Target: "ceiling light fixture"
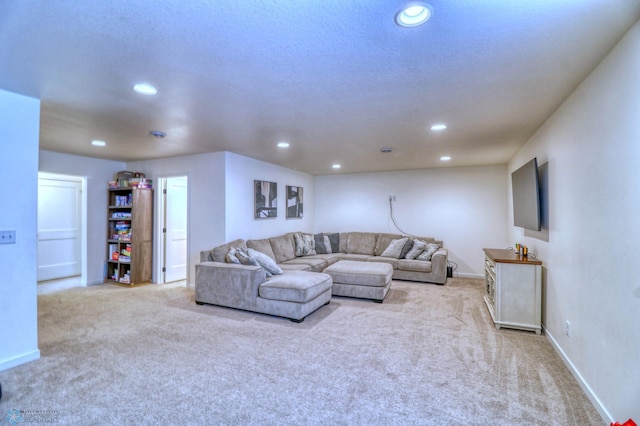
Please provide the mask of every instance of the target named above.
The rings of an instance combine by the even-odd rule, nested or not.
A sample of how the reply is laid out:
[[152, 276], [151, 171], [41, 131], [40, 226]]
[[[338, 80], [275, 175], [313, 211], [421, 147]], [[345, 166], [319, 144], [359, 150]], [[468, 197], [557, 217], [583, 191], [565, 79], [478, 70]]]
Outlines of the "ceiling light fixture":
[[133, 90], [140, 94], [152, 96], [150, 95], [156, 95], [157, 93], [157, 89], [153, 86], [147, 83], [138, 83], [133, 86]]
[[157, 131], [158, 130], [154, 131], [150, 131], [149, 134], [150, 135], [156, 138], [164, 138], [166, 137], [166, 133], [162, 131]]
[[291, 145], [287, 142], [279, 142], [277, 145], [278, 148], [289, 148], [290, 146]]
[[90, 143], [94, 146], [102, 147], [106, 146], [106, 142], [104, 141], [98, 140], [94, 140]]
[[424, 4], [414, 4], [398, 12], [395, 17], [396, 24], [402, 27], [415, 27], [423, 24], [428, 21], [432, 14], [431, 6]]
[[388, 153], [392, 152], [392, 148], [388, 147], [384, 147], [380, 149], [380, 152], [384, 153]]
[[339, 164], [333, 164], [332, 167], [334, 169], [340, 169], [341, 167], [341, 165]]
[[430, 129], [433, 131], [441, 131], [447, 129], [447, 127], [445, 124], [439, 123], [431, 126]]
[[442, 161], [450, 161], [452, 157], [450, 156], [441, 156], [440, 159]]

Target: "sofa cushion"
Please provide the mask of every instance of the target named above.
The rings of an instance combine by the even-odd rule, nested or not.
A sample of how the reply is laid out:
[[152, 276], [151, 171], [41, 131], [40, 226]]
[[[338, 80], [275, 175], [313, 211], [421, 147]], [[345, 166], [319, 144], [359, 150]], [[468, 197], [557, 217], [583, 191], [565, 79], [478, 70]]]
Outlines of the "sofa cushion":
[[306, 271], [312, 271], [312, 267], [308, 264], [298, 263], [300, 264], [292, 263], [280, 263], [282, 264], [278, 264], [284, 272], [285, 271], [295, 270]]
[[339, 257], [341, 261], [342, 260], [365, 261], [366, 261], [373, 256], [370, 255], [364, 254], [359, 254], [341, 253]]
[[402, 235], [398, 234], [386, 233], [379, 233], [377, 235], [374, 253], [375, 256], [380, 256], [384, 250], [388, 247], [389, 244], [392, 240], [402, 238]]
[[324, 259], [313, 256], [306, 256], [304, 257], [297, 257], [281, 264], [282, 266], [286, 265], [295, 264], [300, 264], [307, 265], [311, 267], [311, 271], [316, 272], [322, 272], [327, 265], [327, 263]]
[[259, 265], [263, 267], [267, 271], [273, 275], [279, 275], [283, 273], [283, 271], [275, 262], [271, 257], [263, 253], [258, 251], [251, 248], [247, 249], [249, 256], [255, 258]]
[[270, 243], [269, 239], [261, 239], [257, 240], [247, 240], [246, 244], [247, 248], [250, 248], [265, 254], [275, 260], [275, 255], [272, 249], [271, 243]]
[[332, 285], [332, 279], [328, 274], [302, 271], [287, 271], [286, 274], [276, 276], [268, 280], [259, 287], [259, 296], [266, 299], [287, 301], [301, 303], [305, 303], [315, 298], [330, 289]]
[[211, 250], [211, 256], [213, 261], [220, 262], [225, 262], [225, 258], [230, 248], [232, 247], [245, 249], [247, 248], [246, 243], [244, 239], [238, 239], [233, 241], [217, 247]]
[[397, 269], [401, 270], [417, 272], [432, 272], [432, 266], [431, 262], [418, 260], [414, 260], [400, 259], [398, 262], [398, 267]]
[[356, 254], [362, 254], [373, 255], [376, 243], [376, 234], [368, 232], [351, 232], [348, 237], [347, 244], [347, 253]]
[[407, 242], [409, 238], [405, 237], [404, 238], [396, 239], [392, 240], [380, 256], [384, 257], [394, 258], [396, 259], [400, 258], [403, 248]]
[[296, 233], [294, 234], [295, 250], [295, 254], [297, 257], [308, 256], [317, 254], [315, 250], [315, 240], [313, 234]]
[[427, 244], [426, 242], [418, 239], [415, 239], [412, 248], [407, 252], [403, 258], [408, 259], [414, 259], [426, 248]]
[[288, 260], [295, 258], [295, 249], [294, 242], [293, 233], [288, 233], [281, 236], [270, 238], [269, 240], [277, 263], [282, 263]]
[[397, 269], [398, 263], [398, 259], [388, 257], [374, 256], [373, 256], [366, 259], [367, 262], [372, 262], [387, 263], [391, 265], [394, 269]]

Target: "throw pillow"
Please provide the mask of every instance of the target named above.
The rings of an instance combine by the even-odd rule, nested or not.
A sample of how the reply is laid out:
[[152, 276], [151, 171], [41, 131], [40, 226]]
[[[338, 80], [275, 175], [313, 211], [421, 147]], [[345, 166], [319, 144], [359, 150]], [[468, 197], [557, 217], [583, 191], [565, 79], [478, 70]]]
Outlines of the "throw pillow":
[[318, 254], [327, 254], [331, 251], [327, 252], [326, 246], [324, 240], [325, 236], [321, 233], [314, 235], [314, 239], [316, 252]]
[[325, 235], [323, 238], [324, 243], [325, 247], [326, 253], [329, 254], [333, 253], [329, 237]]
[[338, 233], [333, 233], [328, 235], [331, 247], [331, 252], [334, 253], [339, 253], [340, 251], [340, 234]]
[[433, 254], [440, 248], [437, 244], [429, 243], [428, 243], [426, 248], [415, 258], [418, 260], [431, 261], [432, 257]]
[[314, 236], [312, 234], [294, 233], [295, 247], [295, 255], [298, 257], [312, 255], [316, 255], [315, 244]]
[[414, 242], [413, 246], [410, 251], [406, 253], [404, 257], [406, 259], [414, 259], [427, 247], [427, 243], [421, 240], [414, 240]]
[[403, 247], [399, 257], [401, 259], [405, 258], [406, 254], [411, 250], [414, 244], [414, 240], [410, 238], [409, 237], [406, 243]]
[[[255, 258], [255, 257], [250, 256], [248, 252], [243, 249], [238, 249], [236, 252], [236, 256], [237, 256], [241, 264], [246, 265], [250, 265], [257, 266], [262, 268], [262, 267]], [[265, 271], [267, 277], [269, 277], [273, 275], [267, 270], [263, 268]]]
[[403, 248], [407, 242], [409, 238], [405, 237], [404, 238], [396, 239], [392, 240], [384, 251], [381, 255], [382, 257], [399, 258]]
[[251, 248], [248, 248], [248, 254], [256, 260], [260, 266], [264, 268], [267, 272], [273, 275], [278, 275], [283, 274], [283, 271], [270, 256]]
[[238, 258], [236, 254], [237, 250], [235, 247], [231, 247], [225, 257], [225, 260], [227, 263], [240, 264], [240, 260]]

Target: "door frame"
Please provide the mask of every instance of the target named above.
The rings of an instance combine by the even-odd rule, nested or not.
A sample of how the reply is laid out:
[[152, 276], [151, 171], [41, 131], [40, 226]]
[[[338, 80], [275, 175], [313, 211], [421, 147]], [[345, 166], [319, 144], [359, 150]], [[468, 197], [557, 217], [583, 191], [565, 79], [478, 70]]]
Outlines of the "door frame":
[[165, 241], [165, 233], [163, 232], [166, 216], [166, 209], [164, 193], [167, 187], [167, 179], [171, 178], [186, 177], [187, 183], [187, 204], [186, 208], [187, 222], [187, 251], [186, 286], [189, 287], [190, 277], [190, 269], [189, 265], [190, 253], [189, 243], [190, 239], [190, 230], [191, 224], [189, 219], [190, 213], [190, 197], [191, 185], [190, 187], [191, 178], [189, 173], [178, 173], [169, 175], [157, 176], [156, 195], [156, 219], [155, 246], [156, 258], [157, 260], [155, 269], [156, 271], [156, 284], [165, 284], [165, 272], [162, 270], [166, 262]]
[[[40, 178], [47, 179], [77, 180], [81, 182], [81, 223], [80, 230], [81, 234], [80, 238], [81, 244], [80, 256], [81, 268], [81, 273], [80, 286], [87, 287], [87, 252], [88, 248], [87, 237], [88, 216], [87, 211], [87, 177], [85, 176], [72, 175], [57, 173], [38, 171], [38, 181]], [[38, 227], [36, 227], [37, 232]]]

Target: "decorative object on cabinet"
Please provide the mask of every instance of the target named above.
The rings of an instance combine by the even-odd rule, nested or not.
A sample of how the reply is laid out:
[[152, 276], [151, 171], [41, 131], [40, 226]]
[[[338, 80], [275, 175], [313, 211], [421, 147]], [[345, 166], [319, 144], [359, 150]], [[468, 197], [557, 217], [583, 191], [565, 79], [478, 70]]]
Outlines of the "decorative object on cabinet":
[[541, 270], [542, 262], [527, 256], [523, 256], [509, 249], [491, 249], [485, 248], [485, 291], [484, 300], [496, 328], [508, 328], [532, 331], [539, 335], [541, 331]]
[[153, 189], [137, 187], [124, 187], [120, 188], [109, 188], [108, 193], [107, 266], [105, 282], [130, 286], [151, 282], [152, 274], [153, 204]]

